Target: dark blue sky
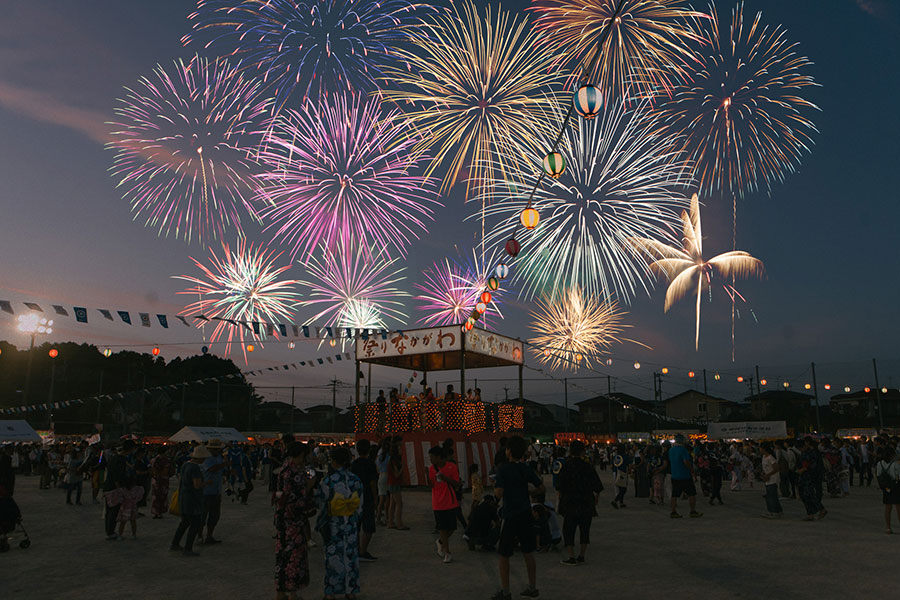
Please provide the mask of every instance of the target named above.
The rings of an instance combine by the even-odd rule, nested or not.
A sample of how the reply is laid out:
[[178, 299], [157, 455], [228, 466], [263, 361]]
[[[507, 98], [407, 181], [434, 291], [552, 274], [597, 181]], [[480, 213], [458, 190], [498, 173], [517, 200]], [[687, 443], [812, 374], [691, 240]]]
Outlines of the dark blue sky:
[[[765, 377], [803, 384], [810, 360], [822, 364], [819, 382], [857, 386], [868, 383], [872, 356], [882, 361], [882, 382], [900, 383], [900, 361], [896, 352], [900, 259], [897, 251], [900, 115], [896, 108], [900, 90], [900, 13], [892, 0], [778, 1], [747, 0], [745, 11], [763, 10], [765, 23], [786, 25], [789, 36], [815, 64], [810, 71], [820, 85], [809, 96], [823, 111], [814, 118], [821, 133], [799, 171], [767, 194], [750, 195], [739, 204], [738, 245], [766, 262], [767, 279], [740, 284], [759, 321], [744, 313], [737, 325], [737, 362], [730, 365], [730, 304], [722, 294], [702, 307], [701, 351], [693, 351], [693, 306], [687, 301], [663, 315], [663, 288], [634, 301], [629, 318], [634, 327], [629, 335], [654, 347], [653, 352], [629, 345], [618, 348], [612, 373], [638, 385], [618, 385], [646, 397], [655, 365], [748, 374], [751, 365], [762, 364]], [[0, 222], [0, 298], [174, 314], [181, 308], [178, 283], [169, 277], [194, 272], [188, 257], [206, 255], [198, 246], [163, 238], [137, 224], [107, 173], [113, 155], [103, 147], [113, 106], [122, 89], [156, 66], [189, 54], [180, 44], [194, 2], [172, 0], [158, 3], [118, 0], [77, 3], [50, 0], [38, 3], [9, 3], [0, 22], [0, 202], [4, 217]], [[162, 344], [165, 356], [200, 349], [200, 334], [179, 325], [166, 332], [101, 323], [95, 312], [88, 327], [62, 318], [53, 339], [77, 339], [102, 344]], [[408, 291], [424, 266], [475, 241], [475, 223], [461, 221], [467, 213], [456, 192], [437, 216], [439, 225], [410, 251]], [[712, 198], [703, 210], [704, 245], [709, 254], [731, 249], [731, 205]], [[251, 366], [264, 366], [314, 355], [316, 347], [300, 345], [292, 355], [284, 346], [271, 346], [251, 358]], [[509, 302], [501, 332], [528, 337], [526, 305]], [[320, 370], [301, 379], [284, 377], [264, 380], [274, 385], [319, 383], [334, 375], [351, 381], [352, 370]], [[558, 401], [559, 384], [531, 385], [525, 394], [538, 400]], [[7, 314], [0, 312], [0, 338], [23, 344]], [[739, 397], [746, 389], [723, 381], [710, 392]], [[375, 379], [376, 386], [400, 383], [404, 373], [385, 371]], [[484, 384], [488, 398], [502, 397], [503, 382]], [[673, 377], [669, 390], [690, 384], [685, 376]], [[582, 397], [597, 386], [588, 382], [589, 391], [570, 391], [570, 400]], [[516, 10], [523, 2], [491, 2]], [[483, 377], [514, 377], [514, 373], [497, 372]], [[721, 13], [733, 6], [726, 0], [718, 2]], [[636, 359], [645, 365], [639, 372], [629, 366]], [[189, 346], [166, 346], [177, 342], [197, 342]]]

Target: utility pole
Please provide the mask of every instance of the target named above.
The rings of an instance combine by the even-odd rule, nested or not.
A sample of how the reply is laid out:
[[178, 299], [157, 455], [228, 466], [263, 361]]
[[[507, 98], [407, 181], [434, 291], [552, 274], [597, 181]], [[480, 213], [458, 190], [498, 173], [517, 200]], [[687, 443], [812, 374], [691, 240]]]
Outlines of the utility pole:
[[332, 388], [332, 403], [331, 426], [331, 432], [333, 433], [336, 428], [336, 390], [338, 381], [336, 378], [331, 382]]
[[294, 421], [295, 399], [295, 389], [293, 385], [291, 388], [291, 402], [290, 425], [290, 433], [293, 434], [294, 432]]
[[707, 386], [707, 373], [705, 368], [704, 367], [703, 372], [703, 373], [704, 395], [708, 395]]
[[220, 406], [221, 386], [221, 382], [217, 380], [216, 385], [216, 415], [215, 422], [217, 428], [220, 424]]
[[819, 407], [818, 389], [816, 381], [815, 363], [812, 361], [811, 366], [814, 394], [815, 400], [815, 404], [816, 426], [817, 432], [821, 431]]
[[607, 383], [608, 391], [607, 395], [608, 405], [608, 417], [609, 421], [608, 426], [609, 431], [608, 432], [611, 436], [613, 433], [613, 422], [614, 416], [612, 412], [611, 385], [611, 376], [607, 374]]
[[883, 410], [880, 386], [878, 379], [878, 375], [876, 359], [874, 357], [872, 360], [875, 380], [876, 402], [877, 402], [880, 430], [884, 430]]
[[569, 420], [568, 397], [568, 393], [567, 378], [564, 378], [564, 397], [565, 405], [564, 403], [565, 411], [565, 420], [564, 418], [566, 431], [567, 433], [569, 430]]
[[182, 391], [181, 398], [181, 423], [182, 427], [185, 426], [186, 419], [185, 418], [185, 412], [186, 408], [185, 401], [187, 385], [184, 383], [181, 390]]
[[103, 391], [103, 387], [104, 371], [105, 370], [101, 369], [97, 402], [97, 412], [96, 423], [100, 425], [102, 400], [101, 398]]

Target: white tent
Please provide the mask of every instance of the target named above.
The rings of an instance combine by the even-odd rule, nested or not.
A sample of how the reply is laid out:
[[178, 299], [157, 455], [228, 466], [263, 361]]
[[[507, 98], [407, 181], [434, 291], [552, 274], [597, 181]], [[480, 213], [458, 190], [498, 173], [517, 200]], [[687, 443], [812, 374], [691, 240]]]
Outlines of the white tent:
[[243, 443], [249, 441], [247, 437], [234, 428], [226, 427], [213, 427], [185, 426], [168, 439], [169, 441], [176, 442], [188, 442], [193, 441], [202, 442], [206, 442], [214, 438], [218, 439], [226, 443], [234, 441]]
[[43, 438], [24, 420], [0, 420], [0, 442], [41, 442]]

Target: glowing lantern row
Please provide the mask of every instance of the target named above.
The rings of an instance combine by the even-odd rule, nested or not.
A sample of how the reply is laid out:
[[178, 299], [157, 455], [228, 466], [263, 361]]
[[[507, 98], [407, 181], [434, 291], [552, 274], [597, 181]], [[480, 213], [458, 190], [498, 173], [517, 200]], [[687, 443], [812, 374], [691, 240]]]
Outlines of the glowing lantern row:
[[565, 160], [562, 154], [558, 152], [550, 152], [543, 158], [543, 167], [546, 175], [554, 179], [558, 179], [565, 170]]

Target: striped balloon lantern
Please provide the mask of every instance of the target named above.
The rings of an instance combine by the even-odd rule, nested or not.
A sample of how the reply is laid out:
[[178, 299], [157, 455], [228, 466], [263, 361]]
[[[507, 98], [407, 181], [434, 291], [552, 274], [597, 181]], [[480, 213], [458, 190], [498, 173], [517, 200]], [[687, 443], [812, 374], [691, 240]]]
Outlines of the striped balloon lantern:
[[499, 290], [499, 280], [496, 276], [488, 277], [486, 284], [489, 290], [494, 291]]
[[600, 89], [592, 85], [588, 84], [580, 87], [576, 93], [574, 99], [574, 108], [583, 118], [588, 120], [593, 119], [598, 115], [602, 107], [602, 97]]
[[489, 304], [492, 300], [492, 296], [490, 292], [489, 291], [485, 291], [481, 294], [480, 298], [481, 302], [485, 304]]
[[509, 272], [509, 267], [506, 265], [501, 263], [496, 267], [495, 271], [496, 277], [500, 279], [504, 279], [508, 276]]
[[515, 258], [518, 254], [521, 248], [519, 242], [513, 238], [510, 238], [505, 245], [505, 250], [511, 257]]
[[539, 222], [540, 216], [537, 210], [531, 207], [528, 207], [521, 212], [520, 219], [523, 226], [524, 227], [529, 230], [533, 230]]
[[487, 310], [487, 306], [484, 302], [479, 302], [478, 304], [477, 302], [475, 309], [479, 314], [483, 314]]
[[558, 179], [565, 170], [565, 160], [562, 154], [558, 152], [550, 152], [543, 158], [543, 167], [546, 175], [554, 179]]

